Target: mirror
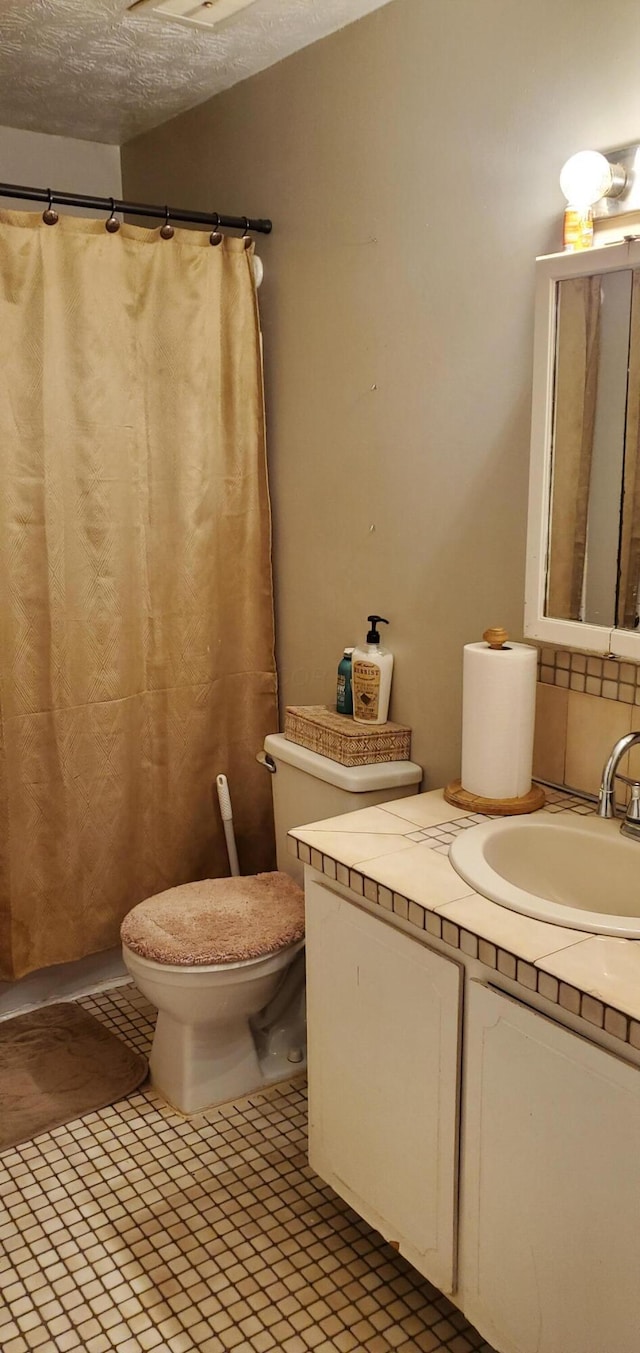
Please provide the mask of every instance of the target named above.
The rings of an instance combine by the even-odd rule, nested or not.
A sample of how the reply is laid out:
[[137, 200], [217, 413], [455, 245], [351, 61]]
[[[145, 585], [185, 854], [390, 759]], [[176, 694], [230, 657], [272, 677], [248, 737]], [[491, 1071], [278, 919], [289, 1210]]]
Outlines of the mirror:
[[537, 304], [525, 633], [532, 637], [589, 650], [640, 657], [640, 246], [633, 241], [609, 247], [540, 260]]

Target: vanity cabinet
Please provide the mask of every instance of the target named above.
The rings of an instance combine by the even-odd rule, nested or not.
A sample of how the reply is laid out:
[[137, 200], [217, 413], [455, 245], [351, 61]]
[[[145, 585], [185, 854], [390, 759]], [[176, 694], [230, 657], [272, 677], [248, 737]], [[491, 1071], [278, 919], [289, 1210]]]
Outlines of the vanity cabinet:
[[[640, 1069], [491, 984], [476, 959], [452, 960], [422, 939], [394, 927], [307, 871], [307, 967], [310, 1161], [320, 1176], [459, 1307], [498, 1353], [637, 1353], [640, 1348]], [[464, 992], [464, 1034], [461, 1060], [461, 1010]], [[458, 1149], [461, 1163], [458, 1201]]]
[[640, 1334], [640, 1071], [503, 993], [470, 980], [465, 1003], [464, 1128], [462, 1151], [460, 1301], [465, 1313], [498, 1350], [523, 1353], [639, 1353]]
[[307, 977], [310, 1162], [320, 1176], [442, 1291], [451, 1294], [455, 1285], [461, 966], [358, 908], [322, 883], [307, 880]]

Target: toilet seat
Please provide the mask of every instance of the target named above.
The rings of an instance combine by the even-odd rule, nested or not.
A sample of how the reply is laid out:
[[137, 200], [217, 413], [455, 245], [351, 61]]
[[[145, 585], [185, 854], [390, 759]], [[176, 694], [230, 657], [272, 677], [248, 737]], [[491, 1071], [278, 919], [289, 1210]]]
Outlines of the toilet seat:
[[248, 959], [209, 965], [201, 964], [190, 966], [185, 964], [161, 962], [143, 956], [123, 942], [123, 953], [127, 965], [134, 978], [144, 971], [152, 978], [156, 976], [169, 986], [174, 981], [183, 985], [188, 980], [194, 992], [209, 984], [212, 978], [218, 986], [253, 977], [254, 971], [261, 974], [279, 970], [288, 964], [299, 950], [304, 948], [304, 938], [283, 950]]
[[167, 967], [192, 968], [212, 968], [249, 963], [289, 948], [304, 938], [304, 893], [286, 873], [274, 872], [250, 876], [207, 880], [180, 885], [144, 900], [129, 912], [121, 927], [122, 943], [141, 958]]

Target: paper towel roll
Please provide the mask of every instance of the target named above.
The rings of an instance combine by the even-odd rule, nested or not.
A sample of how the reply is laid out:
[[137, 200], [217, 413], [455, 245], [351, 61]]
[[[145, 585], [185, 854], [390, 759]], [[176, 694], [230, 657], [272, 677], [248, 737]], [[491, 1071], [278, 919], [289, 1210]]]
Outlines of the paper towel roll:
[[531, 785], [537, 666], [537, 650], [527, 645], [510, 643], [502, 648], [491, 648], [484, 642], [465, 645], [463, 659], [463, 699], [461, 783], [464, 790], [486, 798], [503, 799], [519, 797], [528, 793]]

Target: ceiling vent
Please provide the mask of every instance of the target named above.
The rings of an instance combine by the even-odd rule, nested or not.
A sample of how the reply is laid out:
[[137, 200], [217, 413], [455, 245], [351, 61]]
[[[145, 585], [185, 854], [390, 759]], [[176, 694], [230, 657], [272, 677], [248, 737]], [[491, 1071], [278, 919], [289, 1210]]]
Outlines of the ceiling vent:
[[198, 28], [211, 30], [225, 21], [232, 18], [255, 3], [257, 0], [135, 0], [134, 4], [130, 5], [128, 13], [137, 17], [147, 13], [152, 17], [167, 21], [173, 21]]

